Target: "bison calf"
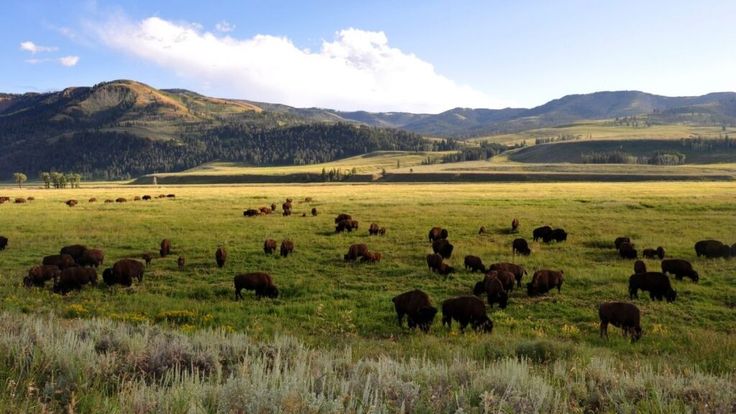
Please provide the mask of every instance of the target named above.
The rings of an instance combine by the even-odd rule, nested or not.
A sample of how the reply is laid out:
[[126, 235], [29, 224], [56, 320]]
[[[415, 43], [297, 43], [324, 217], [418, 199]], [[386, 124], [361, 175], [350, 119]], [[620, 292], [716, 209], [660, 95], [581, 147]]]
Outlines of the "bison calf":
[[293, 253], [294, 249], [294, 243], [290, 240], [283, 240], [280, 247], [280, 255], [283, 257], [287, 257], [288, 255]]
[[266, 239], [263, 245], [263, 249], [265, 254], [271, 254], [275, 251], [277, 247], [277, 243], [275, 240], [271, 239]]
[[600, 331], [600, 336], [608, 338], [607, 328], [609, 323], [622, 329], [624, 336], [630, 335], [632, 343], [636, 342], [642, 335], [642, 330], [640, 324], [640, 311], [635, 305], [623, 302], [607, 302], [599, 305]]
[[398, 325], [402, 326], [403, 317], [407, 314], [408, 320], [408, 327], [414, 329], [417, 325], [424, 332], [428, 331], [432, 323], [437, 312], [436, 308], [432, 306], [428, 295], [423, 291], [416, 289], [398, 295], [392, 299], [397, 315]]

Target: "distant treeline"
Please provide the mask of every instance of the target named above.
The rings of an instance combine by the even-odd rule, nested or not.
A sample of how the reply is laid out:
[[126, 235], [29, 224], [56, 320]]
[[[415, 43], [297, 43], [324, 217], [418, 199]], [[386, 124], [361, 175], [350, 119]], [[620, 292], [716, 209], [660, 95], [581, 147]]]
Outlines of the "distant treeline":
[[583, 163], [601, 164], [638, 164], [661, 165], [680, 165], [685, 163], [685, 154], [678, 152], [662, 151], [658, 151], [650, 155], [642, 156], [633, 155], [619, 150], [614, 151], [598, 152], [593, 152], [581, 154], [581, 159]]
[[485, 160], [511, 149], [518, 148], [525, 145], [521, 144], [513, 146], [507, 146], [502, 144], [483, 141], [478, 147], [473, 146], [469, 146], [452, 139], [437, 141], [433, 143], [432, 151], [458, 151], [438, 158], [427, 157], [427, 159], [422, 161], [423, 165], [469, 161]]
[[150, 173], [179, 171], [213, 161], [227, 161], [258, 165], [299, 165], [320, 163], [380, 150], [423, 151], [431, 149], [432, 145], [416, 134], [393, 129], [374, 128], [349, 124], [310, 124], [265, 129], [243, 124], [234, 123], [215, 127], [206, 130], [196, 129], [184, 134], [178, 141], [154, 141], [124, 133], [89, 131], [67, 135], [55, 140], [48, 140], [43, 148], [32, 146], [18, 148], [12, 154], [0, 155], [0, 176], [20, 170], [33, 174], [42, 171], [78, 171], [88, 178], [123, 179]]

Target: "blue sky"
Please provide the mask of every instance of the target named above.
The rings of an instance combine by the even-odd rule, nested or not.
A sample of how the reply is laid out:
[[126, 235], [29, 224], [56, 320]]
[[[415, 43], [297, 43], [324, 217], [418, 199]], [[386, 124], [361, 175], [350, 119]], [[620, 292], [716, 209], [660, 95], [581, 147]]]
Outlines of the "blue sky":
[[486, 1], [145, 1], [5, 1], [0, 16], [0, 54], [0, 92], [48, 91], [122, 78], [138, 80], [159, 88], [187, 88], [207, 95], [351, 110], [439, 112], [456, 106], [473, 107], [535, 106], [567, 94], [609, 90], [633, 89], [667, 95], [689, 95], [736, 90], [736, 24], [736, 2], [726, 1]]

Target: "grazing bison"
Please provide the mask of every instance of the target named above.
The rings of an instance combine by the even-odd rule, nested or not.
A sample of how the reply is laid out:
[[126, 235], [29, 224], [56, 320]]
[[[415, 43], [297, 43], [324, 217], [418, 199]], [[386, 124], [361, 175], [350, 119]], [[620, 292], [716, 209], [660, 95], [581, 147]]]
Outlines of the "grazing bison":
[[0, 236], [0, 251], [5, 249], [7, 246], [8, 242], [8, 238], [3, 236]]
[[533, 231], [533, 239], [534, 241], [538, 241], [539, 239], [543, 239], [546, 235], [552, 231], [552, 228], [549, 226], [544, 226], [536, 228]]
[[450, 266], [443, 262], [438, 266], [437, 273], [441, 274], [439, 275], [447, 276], [455, 272], [455, 271], [454, 267]]
[[288, 255], [293, 253], [294, 249], [294, 243], [290, 240], [284, 240], [281, 242], [280, 249], [280, 255], [283, 257], [287, 257]]
[[169, 198], [174, 198], [176, 197], [175, 194], [167, 194], [166, 197]]
[[110, 199], [106, 199], [105, 201], [104, 199], [104, 203], [114, 203], [114, 201]]
[[491, 270], [486, 273], [484, 277], [484, 281], [489, 278], [498, 278], [502, 285], [503, 285], [504, 290], [511, 292], [514, 288], [515, 280], [515, 275], [508, 271], [499, 270], [501, 271]]
[[139, 196], [134, 196], [133, 201], [140, 201], [141, 199], [141, 197]]
[[562, 270], [558, 271], [542, 269], [535, 272], [530, 283], [527, 284], [527, 292], [528, 296], [532, 296], [546, 293], [555, 287], [558, 289], [558, 294], [561, 290], [561, 287], [564, 281], [564, 273]]
[[334, 218], [334, 223], [337, 224], [342, 221], [347, 220], [352, 220], [352, 216], [348, 214], [342, 213], [338, 215], [337, 215], [335, 219]]
[[219, 247], [218, 247], [215, 253], [215, 257], [217, 266], [221, 268], [224, 266], [227, 259], [227, 252], [225, 248], [221, 246]]
[[23, 280], [24, 286], [29, 287], [35, 286], [39, 287], [43, 287], [46, 281], [58, 279], [61, 273], [61, 269], [57, 266], [53, 265], [37, 265], [28, 270], [28, 275]]
[[665, 251], [663, 247], [660, 246], [655, 249], [647, 248], [649, 249], [644, 249], [642, 252], [643, 257], [651, 259], [659, 258], [660, 260], [664, 259], [665, 255]]
[[308, 203], [313, 201], [313, 198], [311, 197], [305, 197], [304, 202]]
[[271, 298], [275, 298], [278, 297], [279, 292], [277, 288], [273, 283], [271, 276], [269, 274], [261, 272], [254, 272], [252, 273], [248, 273], [236, 275], [234, 278], [235, 296], [235, 300], [244, 299], [241, 292], [243, 289], [250, 290], [254, 290], [256, 298], [259, 299], [264, 296]]
[[76, 266], [76, 262], [74, 261], [73, 257], [67, 254], [63, 254], [61, 255], [52, 255], [44, 257], [42, 261], [42, 265], [51, 265], [56, 266], [63, 270], [67, 268], [74, 267]]
[[392, 299], [397, 315], [398, 324], [402, 327], [403, 318], [406, 314], [408, 318], [408, 327], [412, 329], [418, 326], [423, 332], [428, 332], [431, 325], [437, 312], [436, 308], [432, 306], [429, 296], [421, 290], [416, 289], [396, 296]]
[[0, 204], [2, 204], [6, 202], [10, 201], [10, 197], [4, 196], [0, 196]]
[[91, 284], [95, 285], [97, 282], [97, 274], [95, 268], [75, 267], [70, 267], [61, 271], [60, 275], [55, 281], [53, 288], [53, 293], [59, 293], [63, 295], [73, 290], [81, 290], [84, 285]]
[[634, 264], [634, 273], [643, 273], [647, 272], [646, 265], [643, 261], [639, 260], [637, 260]]
[[255, 209], [246, 209], [243, 213], [244, 216], [247, 217], [252, 217], [257, 216], [259, 215], [259, 211]]
[[150, 201], [152, 197], [149, 195], [144, 195], [142, 198], [143, 201]]
[[503, 309], [507, 307], [508, 299], [508, 293], [504, 288], [502, 283], [496, 276], [486, 276], [484, 279], [480, 287], [476, 284], [474, 291], [475, 294], [481, 293], [486, 293], [489, 306], [492, 308], [494, 303], [499, 303], [500, 307]]
[[127, 202], [127, 199], [122, 197], [118, 197], [120, 198], [115, 199], [115, 202], [119, 203], [123, 203]]
[[316, 216], [318, 215], [318, 211], [316, 207], [313, 207], [311, 210], [311, 214], [312, 216]]
[[151, 262], [153, 258], [153, 255], [150, 253], [144, 253], [141, 255], [142, 259], [144, 259], [146, 266], [150, 265]]
[[277, 243], [275, 240], [271, 239], [266, 239], [263, 245], [263, 249], [265, 254], [271, 254], [275, 251], [277, 247]]
[[382, 258], [382, 254], [378, 252], [368, 252], [361, 258], [361, 262], [376, 263], [380, 262]]
[[90, 203], [98, 202], [96, 201], [98, 200], [94, 197], [91, 198], [87, 201]]
[[460, 296], [445, 300], [442, 304], [442, 312], [443, 314], [442, 323], [450, 329], [453, 319], [459, 323], [462, 332], [470, 323], [474, 330], [490, 333], [493, 328], [493, 324], [486, 314], [486, 307], [483, 301], [474, 296]]
[[503, 262], [495, 263], [489, 266], [488, 271], [505, 271], [509, 272], [513, 274], [516, 281], [517, 287], [521, 287], [521, 282], [523, 275], [528, 274], [523, 266], [511, 263]]
[[633, 245], [629, 237], [621, 236], [623, 237], [617, 237], [614, 242], [614, 243], [616, 250], [620, 250], [621, 247], [624, 243], [631, 244]]
[[520, 223], [517, 217], [512, 220], [511, 228], [513, 232], [517, 231], [520, 224]]
[[443, 240], [448, 238], [448, 232], [447, 230], [440, 227], [433, 227], [429, 232], [428, 237], [430, 242], [434, 242], [433, 241], [442, 239]]
[[24, 198], [19, 197], [14, 200], [15, 203], [18, 204], [26, 203], [26, 199]]
[[66, 254], [71, 256], [77, 264], [86, 250], [87, 250], [86, 246], [78, 244], [66, 246], [61, 249], [59, 254], [62, 255]]
[[386, 232], [386, 228], [385, 227], [381, 227], [380, 229], [379, 227], [379, 233], [378, 231], [379, 236], [385, 236]]
[[259, 210], [259, 214], [266, 215], [267, 215], [271, 214], [272, 210], [268, 207], [260, 207]]
[[622, 244], [621, 244], [618, 253], [619, 251], [619, 256], [624, 259], [636, 259], [638, 255], [636, 250], [631, 243], [624, 243]]
[[371, 223], [369, 227], [369, 235], [378, 235], [380, 227], [375, 223]]
[[731, 255], [731, 249], [725, 244], [719, 241], [715, 240], [704, 240], [698, 241], [695, 245], [695, 250], [698, 257], [704, 256], [707, 258], [729, 258]]
[[624, 336], [630, 335], [632, 343], [636, 342], [642, 336], [642, 330], [640, 324], [640, 311], [636, 306], [630, 303], [620, 302], [607, 302], [599, 305], [600, 331], [600, 338], [604, 337], [608, 338], [608, 324], [611, 324], [622, 329]]
[[179, 271], [183, 271], [186, 263], [186, 260], [184, 256], [179, 256], [177, 260], [177, 264]]
[[441, 255], [435, 253], [433, 254], [429, 254], [426, 256], [426, 260], [429, 270], [433, 272], [438, 271], [441, 266], [443, 262], [443, 259]]
[[144, 264], [134, 259], [121, 259], [114, 263], [113, 267], [105, 269], [103, 273], [103, 279], [108, 286], [118, 284], [130, 287], [134, 278], [138, 280], [139, 283], [142, 282], [144, 273]]
[[170, 240], [166, 239], [163, 239], [160, 244], [160, 257], [165, 257], [170, 254], [171, 250], [171, 244]]
[[646, 273], [632, 274], [629, 279], [629, 294], [631, 299], [638, 298], [638, 289], [649, 291], [651, 300], [660, 300], [665, 299], [669, 302], [673, 302], [677, 298], [677, 293], [671, 286], [669, 277], [662, 273], [656, 272], [644, 272]]
[[71, 200], [67, 200], [65, 203], [67, 206], [72, 207], [76, 206], [78, 203], [78, 201], [74, 199], [69, 199]]
[[104, 252], [99, 249], [85, 249], [81, 257], [77, 261], [78, 266], [89, 266], [97, 268], [99, 266], [104, 263]]
[[531, 251], [526, 240], [522, 238], [518, 238], [513, 241], [512, 246], [512, 254], [516, 253], [527, 256], [530, 255]]
[[486, 269], [482, 262], [481, 258], [476, 256], [469, 255], [464, 257], [464, 265], [466, 269], [470, 269], [472, 271], [479, 271], [485, 273]]
[[354, 244], [349, 247], [348, 253], [344, 255], [344, 261], [354, 261], [361, 257], [365, 257], [368, 253], [368, 249], [366, 244]]
[[451, 258], [454, 247], [450, 242], [445, 239], [435, 240], [432, 244], [432, 248], [435, 253], [440, 254], [443, 258], [447, 259]]
[[567, 232], [563, 229], [554, 229], [549, 232], [542, 237], [543, 242], [550, 243], [551, 241], [560, 242], [566, 241], [568, 236]]
[[693, 269], [691, 263], [685, 260], [679, 259], [666, 259], [661, 262], [662, 273], [666, 274], [669, 273], [673, 274], [677, 280], [682, 280], [683, 277], [688, 277], [694, 282], [699, 282], [699, 277], [698, 272]]
[[358, 221], [350, 219], [346, 219], [339, 222], [336, 227], [336, 233], [339, 233], [345, 231], [352, 232], [353, 230], [357, 230], [359, 225]]

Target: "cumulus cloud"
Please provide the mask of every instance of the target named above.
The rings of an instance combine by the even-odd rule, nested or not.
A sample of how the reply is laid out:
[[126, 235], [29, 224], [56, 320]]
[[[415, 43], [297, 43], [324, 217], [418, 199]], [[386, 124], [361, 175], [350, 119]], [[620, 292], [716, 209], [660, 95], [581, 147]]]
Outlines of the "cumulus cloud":
[[257, 35], [251, 38], [239, 39], [204, 31], [191, 24], [171, 22], [157, 17], [151, 17], [135, 23], [123, 17], [92, 26], [94, 33], [105, 45], [169, 69], [178, 75], [194, 80], [209, 88], [208, 93], [307, 107], [312, 106], [349, 110], [437, 112], [458, 106], [469, 107], [491, 107], [499, 104], [485, 94], [438, 74], [432, 65], [416, 56], [391, 46], [385, 33], [360, 30], [351, 28], [339, 31], [331, 41], [323, 41], [319, 51], [311, 51], [299, 48], [288, 38], [269, 35]]
[[72, 67], [76, 65], [79, 61], [79, 57], [77, 56], [66, 56], [59, 58], [58, 61], [61, 65], [68, 67]]
[[216, 30], [224, 33], [233, 31], [236, 27], [235, 25], [227, 21], [222, 20], [224, 21], [218, 22], [215, 26]]
[[59, 50], [57, 47], [49, 46], [42, 46], [38, 45], [31, 41], [25, 41], [20, 43], [20, 49], [35, 54], [41, 52], [51, 52]]

